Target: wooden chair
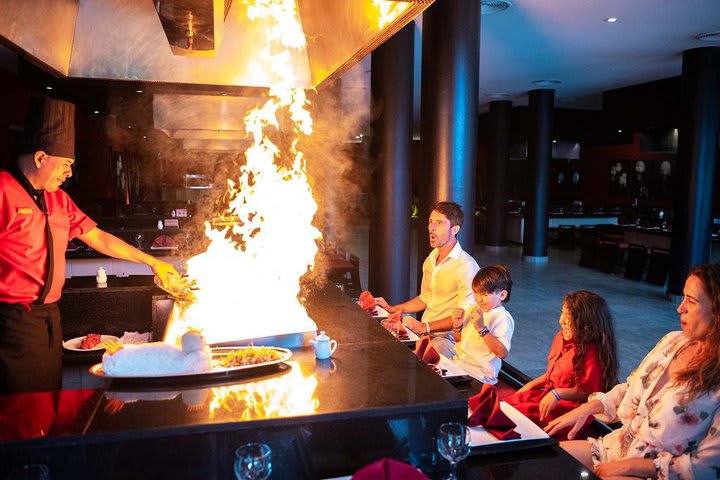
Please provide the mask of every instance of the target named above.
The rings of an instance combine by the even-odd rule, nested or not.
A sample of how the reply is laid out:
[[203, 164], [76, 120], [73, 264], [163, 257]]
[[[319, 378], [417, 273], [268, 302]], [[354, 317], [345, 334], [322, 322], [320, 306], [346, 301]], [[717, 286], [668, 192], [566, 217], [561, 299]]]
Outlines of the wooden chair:
[[641, 280], [646, 266], [648, 256], [647, 249], [644, 245], [634, 244], [630, 244], [628, 248], [628, 258], [625, 273], [625, 278], [636, 280]]
[[565, 250], [574, 250], [576, 245], [575, 236], [575, 225], [559, 225], [558, 232], [558, 245], [560, 249]]
[[665, 249], [655, 248], [651, 248], [650, 257], [646, 278], [646, 282], [657, 285], [664, 286], [668, 278], [670, 262], [670, 251]]

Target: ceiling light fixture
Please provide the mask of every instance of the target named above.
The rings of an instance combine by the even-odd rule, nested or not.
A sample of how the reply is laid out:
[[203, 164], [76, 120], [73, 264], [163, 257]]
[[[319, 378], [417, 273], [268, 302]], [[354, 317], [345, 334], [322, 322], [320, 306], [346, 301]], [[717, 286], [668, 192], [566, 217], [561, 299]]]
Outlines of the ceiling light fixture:
[[605, 18], [603, 21], [607, 23], [613, 23], [617, 22], [618, 19], [615, 17], [607, 17], [609, 18]]
[[695, 38], [700, 41], [709, 42], [720, 42], [720, 31], [713, 31], [715, 32], [710, 32], [698, 34]]
[[545, 87], [560, 85], [562, 83], [560, 80], [552, 79], [539, 79], [541, 80], [536, 80], [531, 82], [533, 85]]
[[95, 114], [99, 114], [99, 111], [98, 110], [94, 110], [93, 114], [94, 113]]
[[143, 90], [139, 89], [135, 91], [138, 93], [143, 93]]
[[51, 86], [46, 86], [46, 88], [45, 86], [46, 90], [51, 90], [54, 88]]
[[511, 1], [507, 0], [481, 0], [481, 15], [491, 14], [501, 12], [506, 10], [512, 6]]

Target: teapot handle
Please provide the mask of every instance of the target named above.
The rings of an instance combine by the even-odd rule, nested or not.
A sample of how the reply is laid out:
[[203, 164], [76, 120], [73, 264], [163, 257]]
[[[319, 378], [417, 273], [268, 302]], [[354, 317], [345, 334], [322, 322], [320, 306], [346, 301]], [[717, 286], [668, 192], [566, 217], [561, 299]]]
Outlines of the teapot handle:
[[331, 347], [330, 354], [332, 355], [336, 349], [337, 347], [337, 341], [335, 340], [330, 340], [330, 342], [329, 342]]

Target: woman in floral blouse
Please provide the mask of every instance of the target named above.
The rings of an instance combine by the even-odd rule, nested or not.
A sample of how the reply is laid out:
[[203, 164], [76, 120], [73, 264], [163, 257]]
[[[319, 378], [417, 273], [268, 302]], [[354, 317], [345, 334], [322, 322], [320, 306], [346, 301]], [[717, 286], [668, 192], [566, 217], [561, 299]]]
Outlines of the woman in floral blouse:
[[549, 423], [545, 430], [551, 435], [560, 429], [572, 426], [567, 438], [572, 439], [588, 417], [594, 414], [606, 421], [621, 421], [622, 427], [599, 439], [561, 442], [562, 447], [605, 479], [635, 477], [686, 480], [720, 478], [720, 331], [720, 265], [703, 265], [692, 268], [684, 287], [684, 298], [678, 309], [682, 331], [668, 333], [645, 358], [624, 384], [618, 385], [607, 393], [593, 393], [585, 404]]

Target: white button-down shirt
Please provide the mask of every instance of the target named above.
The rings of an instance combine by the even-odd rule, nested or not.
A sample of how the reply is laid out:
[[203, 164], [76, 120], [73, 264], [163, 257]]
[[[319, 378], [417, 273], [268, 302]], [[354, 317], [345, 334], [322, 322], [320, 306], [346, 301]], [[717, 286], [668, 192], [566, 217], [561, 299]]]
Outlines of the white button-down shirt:
[[455, 308], [460, 307], [465, 309], [475, 304], [472, 288], [472, 279], [479, 269], [479, 267], [474, 258], [463, 250], [459, 242], [457, 242], [446, 258], [439, 264], [435, 264], [440, 251], [436, 248], [432, 251], [423, 263], [423, 274], [419, 298], [425, 303], [426, 307], [422, 317], [423, 322], [433, 321], [449, 317]]

